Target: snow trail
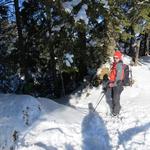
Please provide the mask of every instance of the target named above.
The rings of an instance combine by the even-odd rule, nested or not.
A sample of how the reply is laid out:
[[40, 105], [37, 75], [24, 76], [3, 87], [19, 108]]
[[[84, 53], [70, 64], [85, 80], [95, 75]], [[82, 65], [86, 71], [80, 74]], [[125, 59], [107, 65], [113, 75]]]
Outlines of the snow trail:
[[[121, 95], [121, 111], [119, 117], [111, 117], [111, 101], [109, 95], [104, 97], [98, 106], [95, 112], [92, 111], [97, 104], [102, 93], [102, 87], [100, 86], [96, 88], [86, 88], [70, 96], [70, 104], [74, 107], [70, 107], [59, 104], [49, 99], [41, 98], [36, 99], [30, 96], [17, 96], [1, 95], [0, 100], [0, 118], [1, 116], [0, 125], [1, 127], [0, 142], [6, 147], [2, 150], [9, 150], [12, 143], [11, 137], [15, 128], [18, 132], [18, 138], [15, 142], [15, 150], [102, 150], [100, 149], [109, 150], [150, 150], [150, 103], [149, 99], [150, 95], [149, 91], [150, 87], [150, 65], [148, 62], [150, 58], [146, 56], [146, 62], [144, 58], [141, 62], [143, 66], [132, 67], [133, 75], [135, 82], [132, 87], [125, 87], [123, 92]], [[29, 118], [29, 124], [26, 124], [28, 119], [22, 116], [25, 111]], [[14, 105], [16, 101], [18, 105]], [[5, 132], [1, 130], [5, 128]], [[3, 142], [7, 140], [7, 143]]]

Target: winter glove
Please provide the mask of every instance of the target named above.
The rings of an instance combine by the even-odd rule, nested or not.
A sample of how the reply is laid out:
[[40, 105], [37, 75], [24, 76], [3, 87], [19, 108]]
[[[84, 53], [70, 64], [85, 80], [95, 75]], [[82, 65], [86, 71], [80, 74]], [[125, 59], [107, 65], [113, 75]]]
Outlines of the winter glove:
[[114, 83], [110, 82], [112, 83], [109, 83], [109, 87], [111, 88], [114, 87]]
[[102, 83], [103, 91], [107, 91], [107, 89], [109, 85], [109, 81], [107, 81], [103, 80]]
[[107, 89], [105, 86], [103, 89], [104, 92], [108, 90]]

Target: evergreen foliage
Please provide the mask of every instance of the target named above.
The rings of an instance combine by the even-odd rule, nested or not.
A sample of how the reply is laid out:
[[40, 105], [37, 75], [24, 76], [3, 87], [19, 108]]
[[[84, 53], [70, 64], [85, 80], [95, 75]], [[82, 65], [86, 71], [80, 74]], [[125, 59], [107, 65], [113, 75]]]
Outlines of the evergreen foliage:
[[[144, 55], [149, 52], [150, 34], [150, 3], [145, 0], [137, 0], [133, 1], [123, 0], [111, 0], [107, 1], [87, 0], [89, 1], [81, 0], [74, 1], [66, 0], [57, 0], [53, 1], [43, 0], [26, 0], [22, 1], [18, 0], [14, 0], [7, 3], [0, 3], [0, 52], [1, 56], [0, 61], [0, 87], [2, 92], [7, 93], [20, 93], [31, 94], [35, 96], [45, 96], [55, 98], [66, 95], [74, 90], [84, 82], [84, 78], [88, 76], [91, 78], [101, 64], [107, 61], [110, 55], [112, 55], [116, 46], [118, 46], [120, 50], [132, 56], [134, 61], [140, 55]], [[140, 42], [138, 48], [132, 46], [139, 41], [140, 38]], [[135, 49], [139, 52], [135, 55]], [[12, 15], [10, 17], [10, 10]], [[124, 46], [119, 45], [120, 43]]]

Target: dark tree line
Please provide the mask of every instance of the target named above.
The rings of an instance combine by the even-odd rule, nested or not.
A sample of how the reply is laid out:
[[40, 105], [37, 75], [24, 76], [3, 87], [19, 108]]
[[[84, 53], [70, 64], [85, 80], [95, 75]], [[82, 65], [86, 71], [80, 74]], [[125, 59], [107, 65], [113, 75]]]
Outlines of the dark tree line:
[[137, 65], [139, 56], [149, 54], [150, 30], [150, 17], [149, 2], [145, 0], [127, 1], [129, 0], [109, 0], [108, 3], [95, 0], [82, 1], [72, 2], [74, 1], [60, 0], [51, 1], [45, 0], [27, 0], [25, 1], [16, 0], [12, 1], [4, 1], [0, 3], [0, 52], [1, 56], [0, 61], [0, 92], [9, 93], [7, 92], [31, 94], [37, 96], [45, 96], [54, 98], [62, 96], [71, 92], [81, 85], [85, 76], [87, 76], [89, 72], [95, 71], [102, 63], [106, 62], [109, 56], [113, 54], [115, 47], [119, 47], [125, 53], [133, 57], [133, 62]]

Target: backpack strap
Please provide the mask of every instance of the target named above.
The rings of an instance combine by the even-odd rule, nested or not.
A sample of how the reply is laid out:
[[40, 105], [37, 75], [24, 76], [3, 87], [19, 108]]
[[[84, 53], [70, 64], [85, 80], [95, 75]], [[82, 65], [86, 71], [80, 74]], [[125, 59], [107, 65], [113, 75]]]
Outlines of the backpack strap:
[[122, 67], [122, 72], [121, 79], [123, 82], [125, 75], [125, 70], [126, 64], [123, 64]]

